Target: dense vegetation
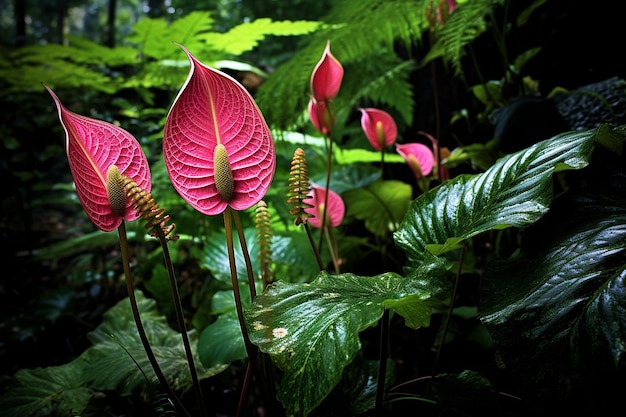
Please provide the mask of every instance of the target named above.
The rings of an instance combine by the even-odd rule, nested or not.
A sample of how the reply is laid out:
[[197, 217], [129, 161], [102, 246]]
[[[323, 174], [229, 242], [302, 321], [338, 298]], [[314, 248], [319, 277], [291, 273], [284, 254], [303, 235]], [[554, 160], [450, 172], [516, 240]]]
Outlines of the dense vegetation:
[[[145, 16], [136, 2], [14, 2], [15, 16], [25, 3], [31, 24], [25, 36], [10, 38], [5, 30], [0, 65], [4, 110], [0, 116], [2, 136], [2, 178], [8, 189], [0, 203], [5, 273], [1, 283], [0, 415], [135, 415], [172, 413], [166, 393], [158, 389], [131, 314], [118, 235], [94, 228], [76, 195], [57, 110], [41, 83], [51, 87], [71, 111], [120, 126], [135, 136], [146, 154], [152, 175], [152, 197], [171, 215], [179, 239], [168, 244], [209, 415], [270, 415], [353, 416], [378, 415], [550, 415], [578, 411], [602, 413], [619, 404], [619, 389], [624, 380], [626, 198], [623, 147], [626, 118], [626, 72], [616, 45], [605, 40], [618, 36], [618, 15], [602, 2], [591, 10], [555, 1], [468, 0], [449, 10], [450, 1], [344, 1], [332, 2], [217, 2], [209, 9], [198, 9], [197, 2], [154, 2]], [[232, 265], [222, 217], [201, 215], [182, 199], [170, 181], [162, 150], [166, 117], [190, 69], [176, 41], [204, 63], [233, 76], [253, 95], [273, 134], [277, 169], [264, 201], [268, 208], [260, 241], [258, 207], [240, 213], [255, 276], [270, 272], [272, 284], [259, 280], [256, 300], [243, 299], [251, 340], [273, 367], [277, 383], [256, 377], [240, 406], [248, 355], [233, 300]], [[138, 220], [126, 224], [138, 303], [164, 373], [191, 414], [199, 416], [172, 300], [162, 248]], [[295, 223], [288, 197], [293, 194], [295, 149], [304, 150], [306, 173], [313, 184], [326, 184], [344, 200], [346, 212], [341, 224], [325, 232], [335, 240], [323, 240], [317, 228], [311, 231], [321, 250], [321, 269], [303, 226]], [[392, 145], [379, 152], [372, 148], [360, 123], [360, 108], [383, 108], [397, 124], [397, 144], [422, 143], [434, 152], [437, 169], [420, 177]], [[310, 77], [328, 42], [345, 72], [341, 89], [331, 102], [335, 118], [331, 136], [320, 133], [309, 119]], [[301, 328], [297, 335], [268, 340], [262, 331], [264, 326]], [[236, 254], [241, 293], [248, 294], [245, 258]], [[108, 5], [117, 4], [116, 20], [106, 21]], [[46, 27], [46, 15], [60, 16]]]

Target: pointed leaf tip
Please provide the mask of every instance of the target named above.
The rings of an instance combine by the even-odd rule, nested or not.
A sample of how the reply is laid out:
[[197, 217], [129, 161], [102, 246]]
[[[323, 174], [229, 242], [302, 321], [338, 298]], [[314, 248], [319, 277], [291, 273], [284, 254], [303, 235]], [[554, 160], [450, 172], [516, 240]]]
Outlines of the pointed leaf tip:
[[66, 134], [66, 152], [79, 199], [90, 220], [102, 231], [109, 232], [118, 227], [124, 219], [129, 221], [137, 219], [138, 215], [132, 207], [132, 201], [126, 201], [124, 212], [118, 205], [116, 209], [112, 207], [107, 189], [107, 172], [111, 166], [115, 165], [121, 173], [132, 179], [145, 190], [149, 191], [151, 187], [151, 178], [148, 162], [141, 146], [133, 136], [122, 128], [106, 122], [79, 115], [67, 109], [62, 103], [54, 91], [44, 84], [44, 87], [52, 97], [55, 103], [60, 121]]
[[[266, 193], [273, 178], [276, 162], [273, 140], [264, 118], [250, 93], [238, 82], [226, 74], [203, 64], [181, 45], [177, 45], [186, 53], [190, 63], [190, 71], [168, 114], [165, 125], [163, 144], [163, 152], [169, 176], [175, 188], [184, 200], [201, 213], [209, 215], [221, 214], [228, 206], [236, 210], [245, 210], [258, 203]], [[230, 170], [225, 170], [224, 160], [230, 165]], [[232, 175], [232, 179], [225, 179], [224, 174]], [[218, 145], [224, 148], [215, 153]], [[226, 188], [219, 190], [225, 184], [229, 184]]]

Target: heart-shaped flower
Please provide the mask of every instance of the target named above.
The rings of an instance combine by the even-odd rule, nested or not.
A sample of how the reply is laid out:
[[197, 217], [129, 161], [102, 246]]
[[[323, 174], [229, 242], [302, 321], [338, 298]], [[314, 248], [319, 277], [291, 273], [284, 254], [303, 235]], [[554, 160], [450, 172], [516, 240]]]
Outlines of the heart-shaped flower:
[[135, 138], [127, 131], [110, 123], [79, 115], [67, 109], [53, 91], [44, 85], [54, 100], [60, 121], [66, 133], [66, 152], [79, 199], [86, 213], [93, 223], [102, 231], [109, 232], [120, 226], [122, 220], [132, 221], [140, 217], [132, 202], [117, 190], [117, 197], [110, 198], [107, 177], [108, 173], [116, 170], [133, 181], [144, 190], [149, 192], [151, 188], [151, 178], [148, 162], [141, 146]]
[[272, 137], [264, 118], [250, 93], [236, 80], [224, 73], [201, 63], [186, 49], [179, 45], [187, 55], [190, 63], [190, 70], [186, 80], [168, 113], [164, 129], [163, 152], [169, 176], [175, 188], [184, 200], [201, 213], [208, 215], [220, 214], [229, 206], [236, 210], [245, 210], [258, 203], [268, 190], [275, 171], [276, 157]]
[[310, 83], [311, 90], [313, 97], [318, 102], [329, 101], [337, 96], [341, 85], [344, 73], [342, 65], [334, 56], [330, 50], [330, 41], [328, 41], [321, 58], [315, 66], [311, 76]]
[[372, 145], [376, 150], [381, 151], [384, 147], [392, 145], [396, 141], [397, 135], [397, 127], [395, 122], [390, 114], [382, 110], [374, 108], [361, 108], [361, 126], [366, 136]]
[[409, 143], [407, 144], [397, 144], [396, 149], [399, 154], [404, 157], [412, 170], [416, 178], [420, 179], [428, 175], [432, 172], [435, 163], [433, 154], [430, 148], [423, 144], [419, 143]]
[[[312, 193], [311, 197], [302, 201], [312, 206], [313, 207], [305, 208], [304, 212], [314, 215], [307, 220], [311, 226], [318, 228], [322, 228], [322, 221], [323, 217], [325, 200], [327, 191], [324, 187], [311, 183], [311, 189]], [[345, 214], [345, 205], [341, 197], [335, 192], [329, 189], [326, 211], [326, 220], [325, 225], [329, 227], [337, 227], [343, 221]]]

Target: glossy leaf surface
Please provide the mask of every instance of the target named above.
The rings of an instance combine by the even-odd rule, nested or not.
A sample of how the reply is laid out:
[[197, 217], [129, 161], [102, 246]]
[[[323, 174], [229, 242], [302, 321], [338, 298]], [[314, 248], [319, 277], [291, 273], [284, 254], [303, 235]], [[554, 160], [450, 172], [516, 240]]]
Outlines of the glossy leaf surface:
[[66, 134], [66, 152], [79, 199], [85, 211], [91, 220], [99, 229], [107, 232], [116, 229], [123, 220], [134, 220], [139, 217], [130, 200], [126, 202], [126, 210], [122, 218], [115, 214], [109, 201], [106, 176], [109, 167], [115, 164], [121, 173], [135, 181], [144, 190], [149, 192], [151, 188], [151, 178], [148, 162], [141, 146], [130, 133], [119, 127], [109, 123], [79, 115], [67, 109], [56, 95], [49, 87], [45, 86], [55, 102], [60, 120]]
[[354, 358], [361, 346], [359, 332], [376, 324], [381, 317], [385, 308], [394, 308], [415, 328], [429, 325], [431, 307], [428, 301], [432, 292], [423, 281], [404, 278], [396, 274], [388, 273], [372, 277], [362, 277], [351, 274], [332, 275], [322, 272], [315, 281], [309, 284], [288, 284], [278, 281], [268, 287], [264, 293], [258, 296], [250, 309], [246, 310], [246, 321], [251, 340], [262, 351], [270, 354], [273, 360], [284, 372], [278, 396], [290, 415], [305, 416], [322, 401], [340, 380], [344, 369]]
[[[190, 62], [190, 72], [168, 114], [164, 130], [163, 149], [167, 170], [174, 187], [184, 200], [201, 213], [209, 215], [220, 214], [229, 206], [236, 210], [244, 210], [253, 206], [266, 194], [274, 174], [276, 159], [273, 141], [268, 127], [254, 100], [245, 88], [231, 77], [198, 61], [190, 52], [183, 48]], [[232, 178], [232, 195], [226, 199], [215, 186], [226, 177], [223, 164], [216, 164], [216, 150], [220, 149], [219, 145], [223, 145]]]
[[623, 381], [626, 375], [626, 176], [622, 173], [605, 175], [605, 168], [592, 165], [588, 169], [603, 174], [594, 176], [586, 175], [584, 184], [569, 190], [566, 195], [557, 199], [543, 220], [525, 231], [523, 248], [514, 258], [492, 262], [485, 271], [480, 292], [484, 313], [482, 319], [498, 347], [507, 368], [522, 379], [534, 397], [555, 399], [568, 398], [573, 393], [584, 391], [596, 401], [610, 400], [612, 395], [621, 395], [621, 387], [612, 381]]
[[426, 252], [438, 255], [458, 247], [459, 243], [466, 239], [491, 229], [503, 229], [511, 226], [522, 227], [532, 224], [547, 212], [553, 196], [552, 175], [555, 171], [565, 169], [580, 169], [587, 165], [593, 149], [594, 130], [564, 134], [541, 142], [527, 149], [501, 158], [483, 174], [459, 176], [424, 194], [414, 200], [398, 231], [394, 233], [395, 242], [407, 253], [410, 264], [416, 266], [428, 257]]

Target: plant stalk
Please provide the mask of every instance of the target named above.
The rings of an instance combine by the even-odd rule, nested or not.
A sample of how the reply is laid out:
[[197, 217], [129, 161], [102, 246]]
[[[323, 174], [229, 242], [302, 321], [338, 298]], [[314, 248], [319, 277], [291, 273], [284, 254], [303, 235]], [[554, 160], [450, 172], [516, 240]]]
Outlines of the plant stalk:
[[186, 416], [190, 416], [182, 403], [167, 380], [160, 367], [149, 342], [141, 320], [137, 302], [134, 291], [134, 287], [130, 267], [130, 258], [128, 248], [128, 242], [124, 220], [121, 224], [118, 228], [118, 232], [120, 241], [120, 246], [123, 266], [129, 299], [133, 315], [138, 332], [140, 338], [153, 369], [161, 385], [178, 410]]
[[160, 227], [154, 227], [161, 245], [168, 274], [169, 282], [177, 320], [190, 370], [195, 394], [200, 411], [200, 415], [204, 417], [208, 416], [208, 414], [201, 387], [198, 377], [188, 335], [183, 309], [177, 282], [172, 264], [166, 237], [163, 231]]

